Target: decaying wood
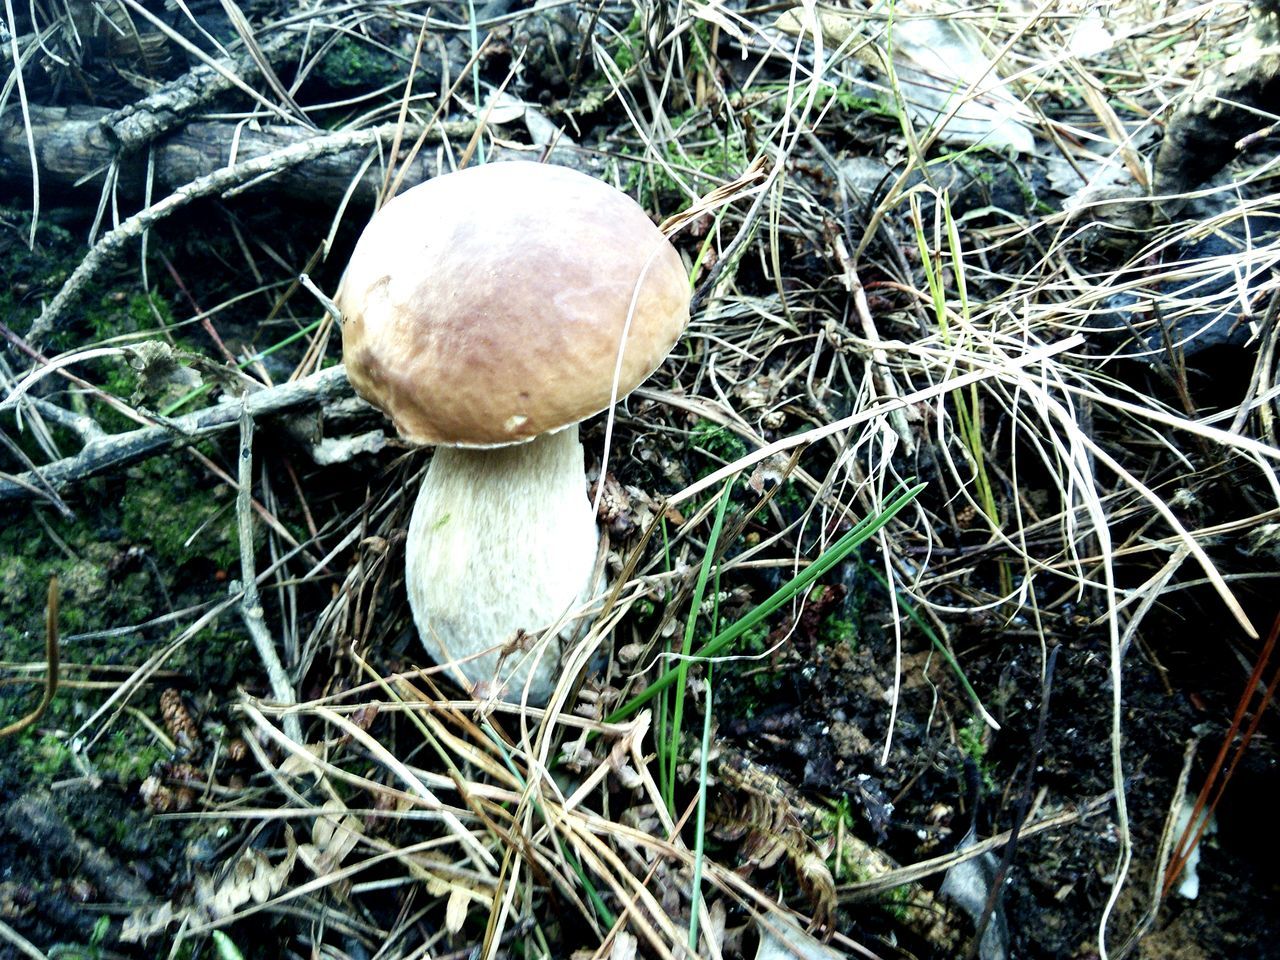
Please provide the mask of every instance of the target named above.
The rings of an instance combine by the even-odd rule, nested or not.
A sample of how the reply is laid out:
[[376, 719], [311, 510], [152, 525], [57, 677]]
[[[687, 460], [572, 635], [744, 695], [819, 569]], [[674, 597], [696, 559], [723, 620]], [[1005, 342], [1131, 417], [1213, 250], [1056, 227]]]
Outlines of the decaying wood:
[[[102, 436], [88, 442], [79, 453], [11, 478], [0, 476], [0, 503], [37, 499], [46, 485], [54, 490], [140, 461], [167, 451], [175, 446], [210, 436], [238, 425], [242, 404], [237, 402], [223, 404], [126, 433]], [[325, 409], [347, 405], [353, 396], [344, 367], [337, 366], [300, 380], [261, 390], [249, 396], [242, 406], [253, 418], [318, 408]]]
[[[97, 195], [114, 163], [114, 186], [133, 196], [142, 195], [149, 162], [147, 145], [155, 146], [153, 190], [172, 190], [236, 162], [266, 155], [317, 137], [316, 130], [305, 122], [294, 125], [269, 121], [266, 125], [187, 120], [220, 95], [236, 88], [251, 91], [249, 82], [297, 53], [307, 32], [279, 30], [258, 45], [258, 49], [206, 61], [133, 104], [114, 110], [83, 105], [56, 107], [28, 104], [28, 113], [43, 190], [82, 188], [85, 205], [97, 206]], [[367, 145], [359, 144], [347, 149], [310, 158], [305, 165], [281, 170], [272, 179], [274, 188], [296, 198], [332, 205], [343, 199], [357, 175], [361, 181], [352, 199], [370, 204], [383, 183], [384, 166], [377, 163], [362, 170], [368, 157]], [[22, 111], [15, 103], [0, 114], [0, 180], [29, 183], [31, 175], [28, 135]], [[469, 59], [461, 37], [450, 37], [443, 47], [450, 75], [458, 76]], [[404, 172], [403, 181], [411, 185], [435, 174], [431, 153], [424, 150]], [[467, 139], [475, 129], [474, 123], [444, 122], [435, 125], [428, 135], [436, 139], [442, 134]], [[511, 0], [492, 0], [477, 11], [482, 19], [500, 17], [510, 9]], [[432, 84], [441, 75], [442, 65], [438, 56], [420, 63], [420, 79]], [[408, 144], [419, 132], [411, 128], [403, 133]]]
[[121, 863], [109, 851], [79, 835], [49, 791], [37, 788], [12, 800], [0, 810], [0, 833], [8, 834], [18, 841], [30, 856], [66, 866], [95, 885], [105, 899], [127, 904], [142, 904], [153, 900], [146, 886], [131, 867]]
[[1209, 179], [1234, 157], [1253, 134], [1273, 124], [1275, 106], [1280, 100], [1280, 3], [1275, 0], [1254, 0], [1249, 25], [1239, 52], [1205, 71], [1170, 119], [1154, 165], [1154, 191], [1157, 197], [1172, 197], [1159, 202], [1166, 216], [1173, 216], [1186, 201], [1181, 195]]
[[[824, 863], [832, 854], [857, 864], [864, 878], [883, 879], [901, 871], [899, 865], [881, 851], [851, 834], [843, 835], [839, 852], [829, 827], [830, 814], [808, 801], [791, 784], [732, 749], [724, 749], [714, 764], [715, 775], [721, 786], [719, 802], [707, 819], [713, 831], [737, 833], [747, 866], [739, 867], [742, 871], [787, 857], [813, 900], [813, 918], [821, 925], [831, 922], [836, 908], [838, 889]], [[953, 914], [950, 907], [910, 880], [910, 902], [896, 903], [901, 919], [918, 937], [938, 948], [942, 955], [956, 955], [963, 924]]]
[[[219, 59], [209, 64], [201, 64], [135, 103], [104, 114], [99, 122], [103, 131], [116, 148], [126, 152], [136, 150], [170, 130], [203, 105], [237, 85], [233, 77], [241, 79], [252, 77], [258, 70], [258, 60], [247, 51], [238, 56]], [[297, 51], [301, 46], [304, 34], [298, 32], [282, 31], [261, 44], [258, 49], [269, 64], [280, 62]]]
[[[383, 163], [375, 161], [360, 175], [373, 144], [391, 141], [368, 130], [318, 136], [313, 130], [280, 124], [257, 127], [226, 122], [202, 121], [188, 123], [155, 143], [153, 195], [169, 191], [235, 165], [333, 136], [355, 136], [351, 143], [313, 154], [273, 173], [270, 180], [272, 191], [323, 206], [335, 207], [359, 177], [352, 200], [359, 205], [371, 206], [383, 181]], [[102, 124], [111, 113], [97, 107], [44, 107], [32, 105], [30, 112], [43, 193], [74, 191], [72, 202], [95, 207], [109, 166], [119, 156], [116, 185], [128, 196], [142, 196], [147, 172], [147, 152], [120, 156]], [[21, 111], [10, 107], [0, 118], [0, 178], [16, 186], [30, 182], [30, 167]], [[435, 174], [434, 151], [420, 151], [404, 181], [410, 185]], [[466, 140], [475, 128], [471, 122], [439, 124], [428, 136], [437, 140], [441, 134]], [[418, 131], [407, 127], [404, 136], [410, 143]]]
[[185, 184], [164, 198], [130, 217], [97, 240], [40, 315], [33, 322], [26, 339], [37, 345], [55, 328], [62, 314], [96, 272], [120, 253], [125, 245], [138, 238], [153, 225], [194, 200], [275, 176], [280, 172], [317, 158], [392, 141], [403, 129], [393, 123], [369, 129], [340, 132], [310, 137], [302, 141], [250, 159], [237, 159], [233, 165], [224, 166]]

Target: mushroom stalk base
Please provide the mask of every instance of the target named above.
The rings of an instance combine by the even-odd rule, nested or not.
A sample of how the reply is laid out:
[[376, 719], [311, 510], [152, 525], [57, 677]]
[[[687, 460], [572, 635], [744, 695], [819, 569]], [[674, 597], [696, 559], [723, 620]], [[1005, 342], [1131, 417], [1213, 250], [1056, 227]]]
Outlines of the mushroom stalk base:
[[[598, 532], [584, 484], [584, 456], [576, 425], [519, 445], [488, 449], [437, 447], [412, 513], [406, 549], [407, 591], [417, 627], [428, 653], [440, 664], [452, 663], [454, 676], [468, 688], [518, 701], [527, 685], [529, 702], [540, 705], [548, 700], [559, 676], [560, 646], [554, 637], [549, 643], [504, 651], [522, 630], [533, 639], [592, 595]], [[581, 621], [567, 623], [560, 636], [569, 639], [581, 632]]]

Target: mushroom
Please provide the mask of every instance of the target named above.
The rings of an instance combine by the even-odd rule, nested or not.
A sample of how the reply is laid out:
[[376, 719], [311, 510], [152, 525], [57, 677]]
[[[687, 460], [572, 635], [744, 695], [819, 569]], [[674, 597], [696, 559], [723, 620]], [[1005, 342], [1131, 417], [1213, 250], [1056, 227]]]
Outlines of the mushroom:
[[582, 635], [585, 620], [569, 617], [597, 592], [598, 531], [587, 491], [577, 424], [630, 392], [657, 368], [683, 331], [689, 316], [689, 281], [679, 255], [636, 202], [604, 182], [565, 167], [506, 161], [433, 178], [399, 195], [375, 214], [358, 241], [337, 296], [348, 377], [359, 394], [388, 414], [406, 441], [437, 446], [412, 513], [406, 546], [407, 590], [417, 629], [431, 658], [450, 667], [466, 689], [541, 704], [549, 698], [559, 674], [559, 644], [545, 643], [526, 651], [520, 641], [559, 624], [565, 641]]

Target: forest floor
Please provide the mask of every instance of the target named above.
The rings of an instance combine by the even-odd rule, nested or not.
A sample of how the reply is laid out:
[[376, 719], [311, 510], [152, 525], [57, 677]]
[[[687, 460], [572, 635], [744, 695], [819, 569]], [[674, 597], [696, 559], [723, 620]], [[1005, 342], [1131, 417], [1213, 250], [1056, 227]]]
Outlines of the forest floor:
[[[1275, 14], [1240, 2], [963, 7], [927, 0], [873, 7], [686, 4], [177, 4], [71, 1], [8, 13], [0, 142], [0, 673], [0, 957], [708, 957], [1267, 958], [1280, 938], [1274, 684], [1279, 513], [1275, 320], [1280, 306], [1280, 165]], [[471, 699], [423, 656], [404, 596], [404, 540], [413, 494], [431, 454], [409, 444], [345, 382], [340, 329], [307, 284], [332, 297], [364, 222], [397, 189], [466, 165], [514, 160], [558, 162], [612, 182], [663, 225], [691, 274], [693, 319], [673, 355], [640, 390], [581, 427], [590, 487], [600, 498], [610, 589], [550, 708]], [[1204, 825], [1193, 897], [1178, 856]], [[288, 697], [270, 679], [262, 644], [283, 664]]]

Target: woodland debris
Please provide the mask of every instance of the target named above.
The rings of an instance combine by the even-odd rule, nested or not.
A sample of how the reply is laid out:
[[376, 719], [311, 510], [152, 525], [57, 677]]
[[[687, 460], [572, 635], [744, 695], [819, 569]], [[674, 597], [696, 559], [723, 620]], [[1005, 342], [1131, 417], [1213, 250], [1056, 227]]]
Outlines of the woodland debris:
[[[1205, 214], [1203, 220], [1215, 224], [1212, 230], [1188, 232], [1177, 241], [1165, 244], [1139, 267], [1123, 275], [1116, 292], [1101, 302], [1102, 309], [1088, 321], [1097, 331], [1108, 331], [1119, 344], [1115, 355], [1137, 358], [1154, 365], [1166, 365], [1175, 357], [1186, 359], [1214, 347], [1246, 347], [1267, 328], [1266, 318], [1280, 272], [1280, 233], [1269, 216], [1243, 216], [1232, 219], [1230, 209]], [[1208, 208], [1214, 197], [1198, 199], [1187, 211]]]
[[1173, 217], [1187, 200], [1180, 196], [1205, 181], [1231, 160], [1256, 133], [1274, 129], [1274, 112], [1280, 100], [1280, 2], [1276, 0], [1254, 0], [1248, 27], [1238, 52], [1204, 73], [1170, 119], [1154, 165], [1154, 190], [1159, 205], [1164, 215]]
[[1175, 817], [1174, 834], [1180, 837], [1191, 836], [1199, 838], [1186, 857], [1175, 891], [1181, 897], [1190, 901], [1198, 898], [1200, 890], [1200, 881], [1199, 870], [1202, 846], [1205, 839], [1217, 833], [1218, 825], [1212, 811], [1202, 809], [1197, 814], [1195, 798], [1185, 798]]
[[[251, 499], [253, 484], [253, 443], [254, 421], [243, 401], [239, 406], [240, 448], [238, 460], [238, 487], [236, 505], [241, 560], [242, 596], [240, 607], [241, 616], [257, 650], [275, 699], [282, 704], [293, 704], [298, 701], [294, 686], [280, 658], [272, 632], [267, 626], [257, 584]], [[283, 725], [286, 735], [296, 743], [304, 742], [299, 717], [290, 712], [283, 717]]]
[[[81, 105], [58, 107], [30, 104], [31, 131], [36, 143], [42, 191], [79, 191], [82, 203], [95, 205], [108, 167], [117, 162], [116, 183], [127, 196], [142, 197], [148, 171], [146, 153], [120, 154], [103, 127], [112, 114], [101, 108]], [[229, 122], [197, 120], [181, 126], [154, 141], [154, 191], [170, 191], [236, 163], [254, 159], [316, 139], [316, 132], [300, 125], [274, 124], [247, 126]], [[359, 177], [351, 202], [370, 207], [383, 183], [384, 171], [376, 162], [360, 173], [368, 158], [370, 142], [358, 140], [342, 148], [308, 157], [270, 172], [272, 189], [293, 199], [335, 207]], [[26, 135], [21, 112], [10, 106], [0, 118], [0, 174], [16, 186], [30, 181]], [[434, 175], [434, 152], [424, 150], [415, 158], [404, 180], [411, 184]], [[467, 139], [474, 128], [473, 121], [445, 121], [427, 133], [433, 143], [442, 133]], [[418, 131], [406, 126], [405, 137], [412, 138]]]
[[166, 197], [148, 206], [99, 238], [76, 267], [57, 294], [33, 322], [27, 338], [37, 345], [56, 328], [60, 317], [88, 281], [107, 263], [119, 255], [130, 241], [138, 239], [155, 224], [198, 198], [215, 195], [273, 177], [279, 172], [317, 158], [361, 147], [366, 148], [392, 141], [405, 130], [402, 124], [388, 124], [369, 129], [322, 134], [251, 159], [224, 166], [177, 189]]
[[980, 145], [995, 149], [1005, 148], [1028, 154], [1036, 147], [1031, 128], [1036, 116], [1004, 85], [993, 62], [982, 51], [982, 34], [979, 28], [937, 9], [937, 5], [899, 3], [891, 34], [884, 36], [874, 33], [858, 39], [869, 21], [862, 14], [822, 10], [811, 17], [803, 6], [784, 12], [776, 24], [781, 31], [798, 36], [820, 32], [831, 49], [852, 43], [850, 53], [872, 71], [886, 78], [887, 86], [874, 91], [890, 110], [906, 109], [914, 123], [933, 132], [942, 142]]
[[[40, 487], [46, 484], [55, 490], [163, 453], [178, 445], [192, 442], [238, 425], [241, 405], [237, 402], [220, 404], [174, 419], [157, 420], [155, 425], [120, 434], [108, 435], [90, 441], [77, 454], [13, 477], [0, 477], [0, 503], [33, 499], [40, 495]], [[322, 415], [331, 403], [350, 401], [351, 393], [344, 367], [337, 366], [300, 380], [262, 389], [248, 396], [243, 405], [252, 418], [300, 411], [319, 407]]]
[[257, 54], [262, 54], [268, 64], [286, 60], [301, 47], [305, 34], [301, 32], [282, 31], [260, 44], [256, 50], [198, 65], [179, 78], [164, 85], [139, 101], [103, 115], [99, 122], [102, 130], [117, 149], [123, 152], [135, 151], [170, 130], [212, 99], [234, 87], [243, 86], [245, 79], [260, 71]]
[[[866, 879], [887, 876], [900, 867], [879, 849], [846, 832], [838, 845], [829, 826], [831, 814], [806, 800], [792, 784], [736, 751], [723, 751], [715, 765], [715, 775], [720, 784], [716, 806], [707, 818], [710, 827], [721, 839], [738, 839], [745, 863], [738, 872], [770, 868], [785, 856], [812, 902], [811, 911], [818, 926], [827, 926], [833, 922], [839, 893], [826, 862], [832, 855], [857, 866]], [[899, 905], [903, 922], [920, 937], [938, 947], [941, 955], [953, 955], [958, 946], [957, 933], [964, 924], [955, 922], [948, 907], [921, 886], [912, 885], [910, 905]]]
[[[1005, 960], [1009, 955], [1009, 933], [1002, 903], [999, 899], [999, 886], [1002, 880], [999, 857], [993, 852], [988, 851], [977, 856], [960, 862], [947, 871], [938, 893], [955, 904], [976, 926], [986, 921], [976, 952], [979, 960]], [[963, 851], [973, 847], [975, 836], [971, 830], [958, 849]]]
[[840, 960], [846, 955], [828, 945], [819, 941], [779, 912], [757, 920], [760, 937], [756, 960]]
[[33, 854], [44, 858], [70, 872], [88, 879], [109, 898], [118, 902], [135, 905], [151, 901], [151, 897], [142, 881], [104, 849], [79, 836], [65, 817], [52, 795], [45, 791], [35, 790], [19, 796], [0, 810], [0, 832], [6, 832], [18, 840]]
[[322, 466], [331, 466], [348, 462], [358, 456], [376, 454], [386, 446], [387, 440], [386, 434], [379, 429], [355, 435], [337, 438], [324, 438], [311, 447], [311, 456], [316, 464]]
[[198, 758], [203, 750], [199, 728], [187, 707], [180, 691], [175, 688], [165, 688], [160, 697], [160, 707], [162, 719], [165, 728], [173, 740], [181, 756], [189, 758]]
[[228, 918], [243, 908], [248, 909], [266, 902], [282, 889], [298, 858], [299, 847], [290, 828], [286, 827], [284, 833], [286, 846], [282, 857], [251, 847], [242, 852], [229, 871], [215, 877], [204, 873], [198, 874], [190, 903], [178, 905], [173, 901], [137, 909], [123, 921], [120, 937], [126, 943], [140, 943], [163, 932], [173, 923], [180, 920], [196, 924]]

